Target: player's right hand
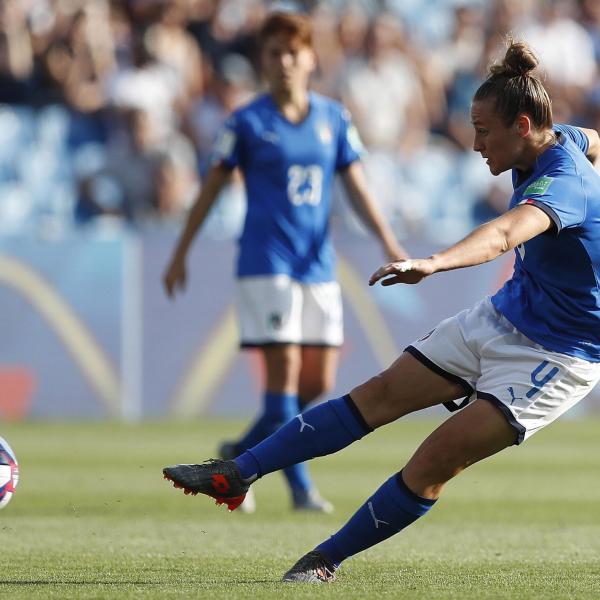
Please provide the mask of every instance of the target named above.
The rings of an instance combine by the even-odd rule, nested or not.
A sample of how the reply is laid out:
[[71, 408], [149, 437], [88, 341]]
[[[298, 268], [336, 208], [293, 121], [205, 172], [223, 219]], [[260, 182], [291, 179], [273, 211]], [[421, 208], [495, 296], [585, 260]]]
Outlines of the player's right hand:
[[179, 257], [175, 256], [172, 260], [163, 277], [163, 284], [168, 297], [172, 298], [177, 290], [177, 289], [184, 290], [185, 288], [187, 276], [186, 270], [185, 261]]
[[380, 281], [383, 286], [388, 286], [400, 283], [409, 284], [415, 284], [420, 282], [421, 280], [435, 272], [432, 262], [428, 259], [408, 259], [389, 263], [381, 267], [370, 276], [369, 285], [371, 286]]

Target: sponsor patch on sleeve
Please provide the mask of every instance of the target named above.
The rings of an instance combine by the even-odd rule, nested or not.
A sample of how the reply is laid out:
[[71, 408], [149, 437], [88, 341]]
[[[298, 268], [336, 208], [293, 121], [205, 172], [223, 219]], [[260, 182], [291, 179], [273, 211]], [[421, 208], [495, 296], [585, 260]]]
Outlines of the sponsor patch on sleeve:
[[526, 188], [523, 194], [525, 196], [536, 194], [540, 195], [545, 193], [548, 189], [553, 180], [551, 177], [543, 176], [532, 183]]
[[359, 155], [365, 153], [365, 148], [363, 144], [357, 129], [351, 122], [347, 130], [347, 140], [350, 145], [355, 152]]
[[236, 134], [231, 129], [223, 128], [220, 132], [215, 143], [213, 151], [215, 160], [231, 158], [230, 157], [236, 142]]

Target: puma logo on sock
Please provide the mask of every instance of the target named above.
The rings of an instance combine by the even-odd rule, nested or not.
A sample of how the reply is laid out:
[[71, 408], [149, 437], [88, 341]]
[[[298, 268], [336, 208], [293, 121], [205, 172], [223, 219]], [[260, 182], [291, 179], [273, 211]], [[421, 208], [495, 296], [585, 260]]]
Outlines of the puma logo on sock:
[[302, 414], [300, 414], [296, 416], [299, 420], [301, 425], [300, 429], [300, 433], [302, 433], [306, 426], [314, 431], [316, 431], [315, 427], [304, 421]]
[[389, 523], [379, 519], [375, 516], [373, 505], [371, 501], [368, 502], [368, 507], [375, 524], [375, 528], [379, 528], [379, 524], [385, 525], [389, 525]]

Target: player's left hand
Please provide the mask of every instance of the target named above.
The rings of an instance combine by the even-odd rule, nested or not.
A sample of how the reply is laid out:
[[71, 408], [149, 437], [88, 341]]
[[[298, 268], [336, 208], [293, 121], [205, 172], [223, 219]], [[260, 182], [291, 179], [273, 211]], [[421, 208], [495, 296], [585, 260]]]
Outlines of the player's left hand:
[[381, 267], [370, 276], [369, 285], [371, 286], [380, 281], [383, 286], [388, 286], [400, 283], [411, 284], [419, 283], [421, 280], [435, 272], [433, 265], [429, 259], [410, 259], [389, 263]]

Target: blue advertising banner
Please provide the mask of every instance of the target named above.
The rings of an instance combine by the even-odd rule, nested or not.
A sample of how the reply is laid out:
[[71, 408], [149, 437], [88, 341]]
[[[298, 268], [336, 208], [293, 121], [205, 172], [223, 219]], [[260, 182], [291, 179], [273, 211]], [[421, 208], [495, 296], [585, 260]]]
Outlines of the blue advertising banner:
[[[102, 235], [82, 232], [57, 241], [7, 237], [0, 242], [0, 419], [82, 419], [115, 418], [129, 420], [166, 417], [189, 418], [205, 414], [236, 415], [252, 413], [258, 405], [263, 375], [255, 352], [239, 350], [234, 303], [234, 265], [236, 249], [232, 241], [215, 241], [200, 235], [190, 255], [187, 290], [171, 301], [162, 290], [162, 276], [174, 244], [176, 231], [159, 227], [141, 232], [117, 230]], [[368, 277], [383, 261], [378, 245], [368, 238], [344, 236], [337, 240], [339, 278], [344, 300], [345, 337], [334, 395], [339, 395], [388, 366], [407, 344], [430, 331], [438, 322], [497, 290], [512, 270], [512, 255], [474, 268], [439, 274], [416, 286], [368, 287]], [[405, 244], [413, 256], [427, 256], [436, 249], [432, 245], [409, 241]], [[597, 394], [577, 408], [576, 414], [598, 404]]]

